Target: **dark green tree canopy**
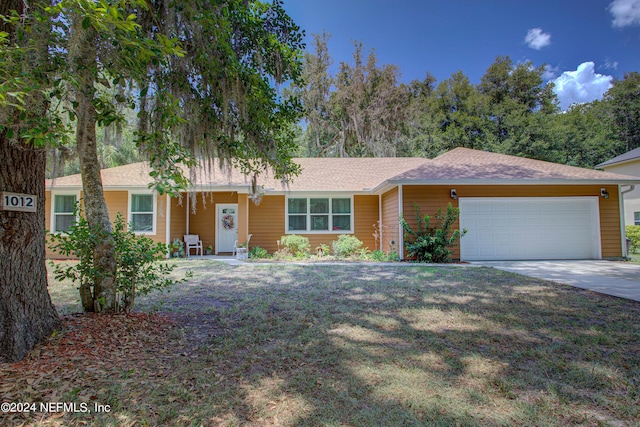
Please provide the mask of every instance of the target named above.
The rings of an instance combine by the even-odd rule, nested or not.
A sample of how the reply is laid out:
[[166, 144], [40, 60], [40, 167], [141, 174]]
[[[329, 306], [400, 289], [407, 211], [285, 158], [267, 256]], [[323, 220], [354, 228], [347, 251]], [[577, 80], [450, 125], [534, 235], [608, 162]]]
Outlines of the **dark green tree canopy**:
[[[638, 73], [629, 73], [624, 80], [616, 81], [603, 100], [575, 106], [565, 112], [560, 112], [553, 84], [544, 80], [545, 65], [536, 66], [530, 62], [516, 63], [507, 56], [498, 56], [488, 68], [478, 84], [473, 84], [463, 72], [459, 71], [439, 83], [427, 72], [424, 80], [404, 84], [399, 81], [400, 70], [392, 65], [378, 66], [374, 60], [364, 61], [361, 44], [356, 45], [353, 63], [342, 63], [336, 76], [330, 74], [331, 58], [326, 45], [327, 35], [316, 36], [315, 53], [307, 53], [303, 70], [305, 84], [298, 89], [305, 106], [306, 127], [302, 133], [301, 142], [306, 148], [307, 155], [380, 156], [396, 155], [433, 157], [457, 147], [466, 147], [585, 167], [590, 167], [640, 145], [638, 94]], [[367, 134], [374, 128], [379, 132]]]

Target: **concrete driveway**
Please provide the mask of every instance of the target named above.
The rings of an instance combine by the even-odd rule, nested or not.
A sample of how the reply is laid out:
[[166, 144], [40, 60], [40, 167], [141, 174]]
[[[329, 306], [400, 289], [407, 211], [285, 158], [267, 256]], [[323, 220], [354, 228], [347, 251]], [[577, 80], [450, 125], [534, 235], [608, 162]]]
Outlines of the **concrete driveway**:
[[472, 264], [478, 264], [541, 279], [553, 281], [614, 296], [640, 301], [640, 265], [612, 261], [592, 260], [578, 261], [500, 261], [476, 262]]

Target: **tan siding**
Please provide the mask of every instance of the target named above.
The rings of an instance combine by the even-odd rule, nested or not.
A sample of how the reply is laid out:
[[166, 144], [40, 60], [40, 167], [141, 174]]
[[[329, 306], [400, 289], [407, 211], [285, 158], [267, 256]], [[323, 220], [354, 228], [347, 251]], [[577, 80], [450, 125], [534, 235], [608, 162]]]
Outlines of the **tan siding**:
[[170, 200], [171, 207], [170, 230], [170, 242], [172, 242], [176, 239], [182, 240], [186, 229], [186, 196], [183, 194], [182, 200], [173, 196]]
[[[251, 247], [258, 246], [265, 248], [271, 253], [278, 249], [277, 242], [285, 233], [285, 196], [265, 196], [258, 207], [249, 202], [249, 231], [252, 235]], [[363, 246], [373, 250], [375, 246], [375, 241], [373, 237], [373, 225], [378, 219], [378, 196], [354, 196], [354, 235], [363, 242]], [[338, 238], [338, 233], [316, 234], [310, 234], [298, 233], [308, 238], [313, 252], [320, 244], [326, 244], [330, 246], [332, 242]]]
[[[635, 212], [640, 212], [640, 185], [636, 185], [635, 189], [624, 194], [624, 212], [626, 225], [635, 225], [634, 216]], [[640, 176], [640, 159], [636, 159], [636, 160], [617, 165], [613, 165], [604, 167], [604, 171], [633, 176]]]
[[399, 217], [398, 201], [398, 188], [395, 188], [387, 192], [382, 195], [382, 208], [383, 238], [382, 236], [383, 242], [382, 249], [386, 252], [392, 252], [390, 241], [396, 242], [395, 247], [397, 251], [399, 239], [399, 225], [398, 221]]
[[259, 246], [271, 252], [277, 251], [277, 242], [285, 233], [285, 196], [264, 196], [258, 206], [249, 202], [249, 232], [252, 236], [250, 247]]
[[109, 218], [112, 223], [115, 221], [116, 217], [119, 212], [123, 215], [125, 221], [128, 221], [128, 213], [129, 193], [126, 191], [105, 191], [104, 195], [108, 210], [109, 214]]
[[158, 195], [157, 198], [156, 226], [156, 232], [155, 236], [147, 236], [153, 238], [157, 242], [163, 243], [167, 243], [166, 234], [167, 208], [167, 195]]
[[[249, 209], [248, 204], [253, 202], [250, 201], [247, 194], [238, 194], [237, 200], [238, 206], [238, 241], [241, 243], [247, 241], [248, 233], [248, 218], [249, 220], [248, 209]], [[251, 241], [249, 245], [251, 247]]]
[[[378, 205], [379, 201], [379, 196], [354, 196], [354, 233], [357, 238], [363, 242], [363, 247], [373, 250], [376, 249], [376, 241], [373, 235], [374, 233], [374, 225], [379, 221], [379, 209]], [[337, 239], [337, 236], [333, 236], [332, 241]]]
[[[600, 186], [592, 185], [580, 185], [572, 186], [566, 185], [564, 186], [455, 186], [457, 192], [458, 197], [567, 197], [588, 196], [600, 196]], [[406, 221], [415, 228], [415, 212], [414, 203], [417, 203], [421, 210], [422, 215], [427, 214], [432, 215], [437, 212], [438, 208], [446, 209], [447, 204], [451, 202], [454, 207], [458, 206], [457, 200], [450, 199], [450, 190], [453, 186], [416, 186], [404, 185], [403, 190], [403, 205]], [[620, 229], [620, 216], [617, 186], [607, 186], [610, 197], [606, 199], [599, 197], [600, 225], [601, 232], [602, 254], [604, 258], [622, 257]], [[453, 258], [459, 258], [459, 248], [455, 248]], [[455, 223], [456, 229], [460, 223]]]
[[51, 191], [45, 191], [45, 202], [44, 200], [45, 206], [44, 212], [45, 220], [45, 229], [47, 230], [51, 230], [51, 225], [52, 203], [52, 198]]

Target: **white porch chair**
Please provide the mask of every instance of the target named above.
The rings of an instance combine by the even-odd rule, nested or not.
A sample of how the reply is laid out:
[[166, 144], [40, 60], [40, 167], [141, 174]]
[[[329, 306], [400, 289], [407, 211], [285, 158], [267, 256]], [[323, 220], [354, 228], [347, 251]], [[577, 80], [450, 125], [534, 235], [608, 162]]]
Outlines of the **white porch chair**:
[[190, 256], [190, 250], [195, 248], [195, 255], [198, 255], [199, 250], [201, 257], [203, 254], [203, 246], [202, 242], [199, 237], [199, 235], [184, 235], [184, 240], [186, 248], [186, 257]]
[[238, 245], [238, 241], [237, 239], [234, 243], [232, 255], [236, 257], [238, 259], [248, 259], [249, 242], [253, 234], [249, 234], [247, 240], [245, 244], [241, 246]]

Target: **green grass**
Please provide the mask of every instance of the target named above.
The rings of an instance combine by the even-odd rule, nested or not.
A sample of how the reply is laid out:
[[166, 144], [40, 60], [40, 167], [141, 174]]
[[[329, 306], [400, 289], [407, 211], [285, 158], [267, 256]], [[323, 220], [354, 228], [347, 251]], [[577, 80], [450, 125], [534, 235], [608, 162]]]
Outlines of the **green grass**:
[[630, 262], [636, 264], [640, 264], [640, 254], [631, 254], [629, 255], [630, 259]]
[[[156, 340], [159, 347], [147, 356], [138, 355], [132, 368], [122, 367], [122, 374], [95, 378], [95, 402], [113, 404], [110, 414], [67, 414], [61, 419], [46, 418], [37, 425], [63, 425], [89, 423], [93, 425], [135, 424], [140, 425], [372, 426], [427, 425], [443, 426], [578, 425], [638, 425], [640, 418], [640, 303], [602, 295], [487, 268], [409, 266], [260, 264], [233, 266], [207, 261], [181, 261], [179, 270], [192, 269], [194, 278], [166, 293], [139, 298], [137, 310], [171, 314], [177, 324]], [[66, 313], [78, 307], [73, 284], [51, 284], [50, 289], [55, 305]], [[25, 390], [23, 398], [37, 399], [37, 390]], [[48, 389], [55, 387], [56, 375], [49, 377]], [[73, 395], [58, 398], [73, 400]]]

